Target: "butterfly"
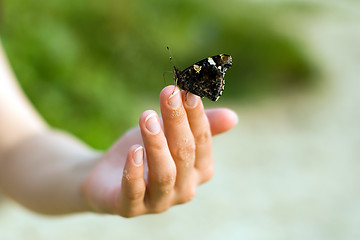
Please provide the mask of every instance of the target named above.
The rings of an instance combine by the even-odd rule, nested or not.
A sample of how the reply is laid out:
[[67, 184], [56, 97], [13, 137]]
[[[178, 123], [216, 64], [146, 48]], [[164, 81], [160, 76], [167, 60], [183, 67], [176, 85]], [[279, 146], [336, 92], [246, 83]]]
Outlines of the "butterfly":
[[182, 71], [174, 66], [174, 75], [175, 85], [179, 86], [182, 89], [192, 93], [201, 97], [206, 97], [213, 101], [217, 101], [222, 94], [225, 85], [225, 81], [224, 77], [226, 72], [232, 65], [232, 56], [225, 54], [220, 54], [215, 56], [209, 57], [198, 62], [194, 64]]

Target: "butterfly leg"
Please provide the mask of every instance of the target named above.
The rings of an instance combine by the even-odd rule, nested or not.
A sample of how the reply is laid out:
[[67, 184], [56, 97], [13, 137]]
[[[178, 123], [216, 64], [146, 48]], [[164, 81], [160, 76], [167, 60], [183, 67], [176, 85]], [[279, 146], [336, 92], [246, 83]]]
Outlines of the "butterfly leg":
[[176, 76], [174, 79], [175, 84], [174, 82], [174, 89], [172, 93], [173, 95], [175, 91], [177, 86], [177, 82], [178, 78]]
[[174, 89], [171, 95], [173, 95], [175, 91], [177, 86], [176, 85], [175, 83]]
[[187, 101], [187, 96], [189, 92], [187, 90], [185, 96], [185, 101]]

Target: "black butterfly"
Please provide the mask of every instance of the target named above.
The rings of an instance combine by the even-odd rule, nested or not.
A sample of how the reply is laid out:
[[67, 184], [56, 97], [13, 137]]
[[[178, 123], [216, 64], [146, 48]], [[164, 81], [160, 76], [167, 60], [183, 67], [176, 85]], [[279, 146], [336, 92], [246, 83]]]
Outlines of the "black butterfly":
[[206, 97], [213, 101], [217, 101], [221, 95], [224, 89], [225, 83], [224, 77], [226, 70], [232, 66], [232, 56], [224, 54], [220, 54], [215, 56], [209, 57], [194, 64], [182, 71], [181, 71], [174, 66], [174, 76], [175, 84], [179, 86], [182, 89], [192, 93], [201, 97]]

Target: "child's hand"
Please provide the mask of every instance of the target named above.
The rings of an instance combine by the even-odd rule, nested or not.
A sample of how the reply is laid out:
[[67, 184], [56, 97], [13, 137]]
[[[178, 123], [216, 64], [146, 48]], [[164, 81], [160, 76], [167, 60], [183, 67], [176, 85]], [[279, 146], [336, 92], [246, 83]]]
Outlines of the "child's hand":
[[92, 211], [116, 214], [126, 217], [131, 217], [148, 213], [157, 213], [162, 212], [174, 205], [190, 201], [194, 196], [198, 185], [207, 181], [212, 177], [214, 169], [211, 140], [211, 136], [231, 129], [237, 123], [237, 117], [232, 111], [225, 109], [213, 109], [205, 112], [200, 98], [190, 93], [185, 97], [185, 92], [180, 92], [177, 88], [173, 94], [174, 86], [168, 86], [161, 91], [160, 100], [162, 119], [152, 110], [145, 111], [140, 117], [139, 124], [140, 128], [131, 130], [118, 140], [108, 152], [102, 156], [97, 165], [88, 176], [83, 184], [83, 193]]

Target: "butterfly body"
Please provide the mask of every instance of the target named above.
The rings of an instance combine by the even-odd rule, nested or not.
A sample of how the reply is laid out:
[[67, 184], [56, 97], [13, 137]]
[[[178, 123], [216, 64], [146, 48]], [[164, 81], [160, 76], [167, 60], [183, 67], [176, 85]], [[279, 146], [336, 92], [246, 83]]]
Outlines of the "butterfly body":
[[206, 97], [213, 101], [217, 101], [222, 94], [225, 84], [224, 76], [227, 69], [232, 66], [232, 56], [224, 54], [213, 56], [202, 60], [194, 64], [182, 71], [174, 67], [174, 75], [175, 83], [182, 89], [192, 93], [201, 97]]

